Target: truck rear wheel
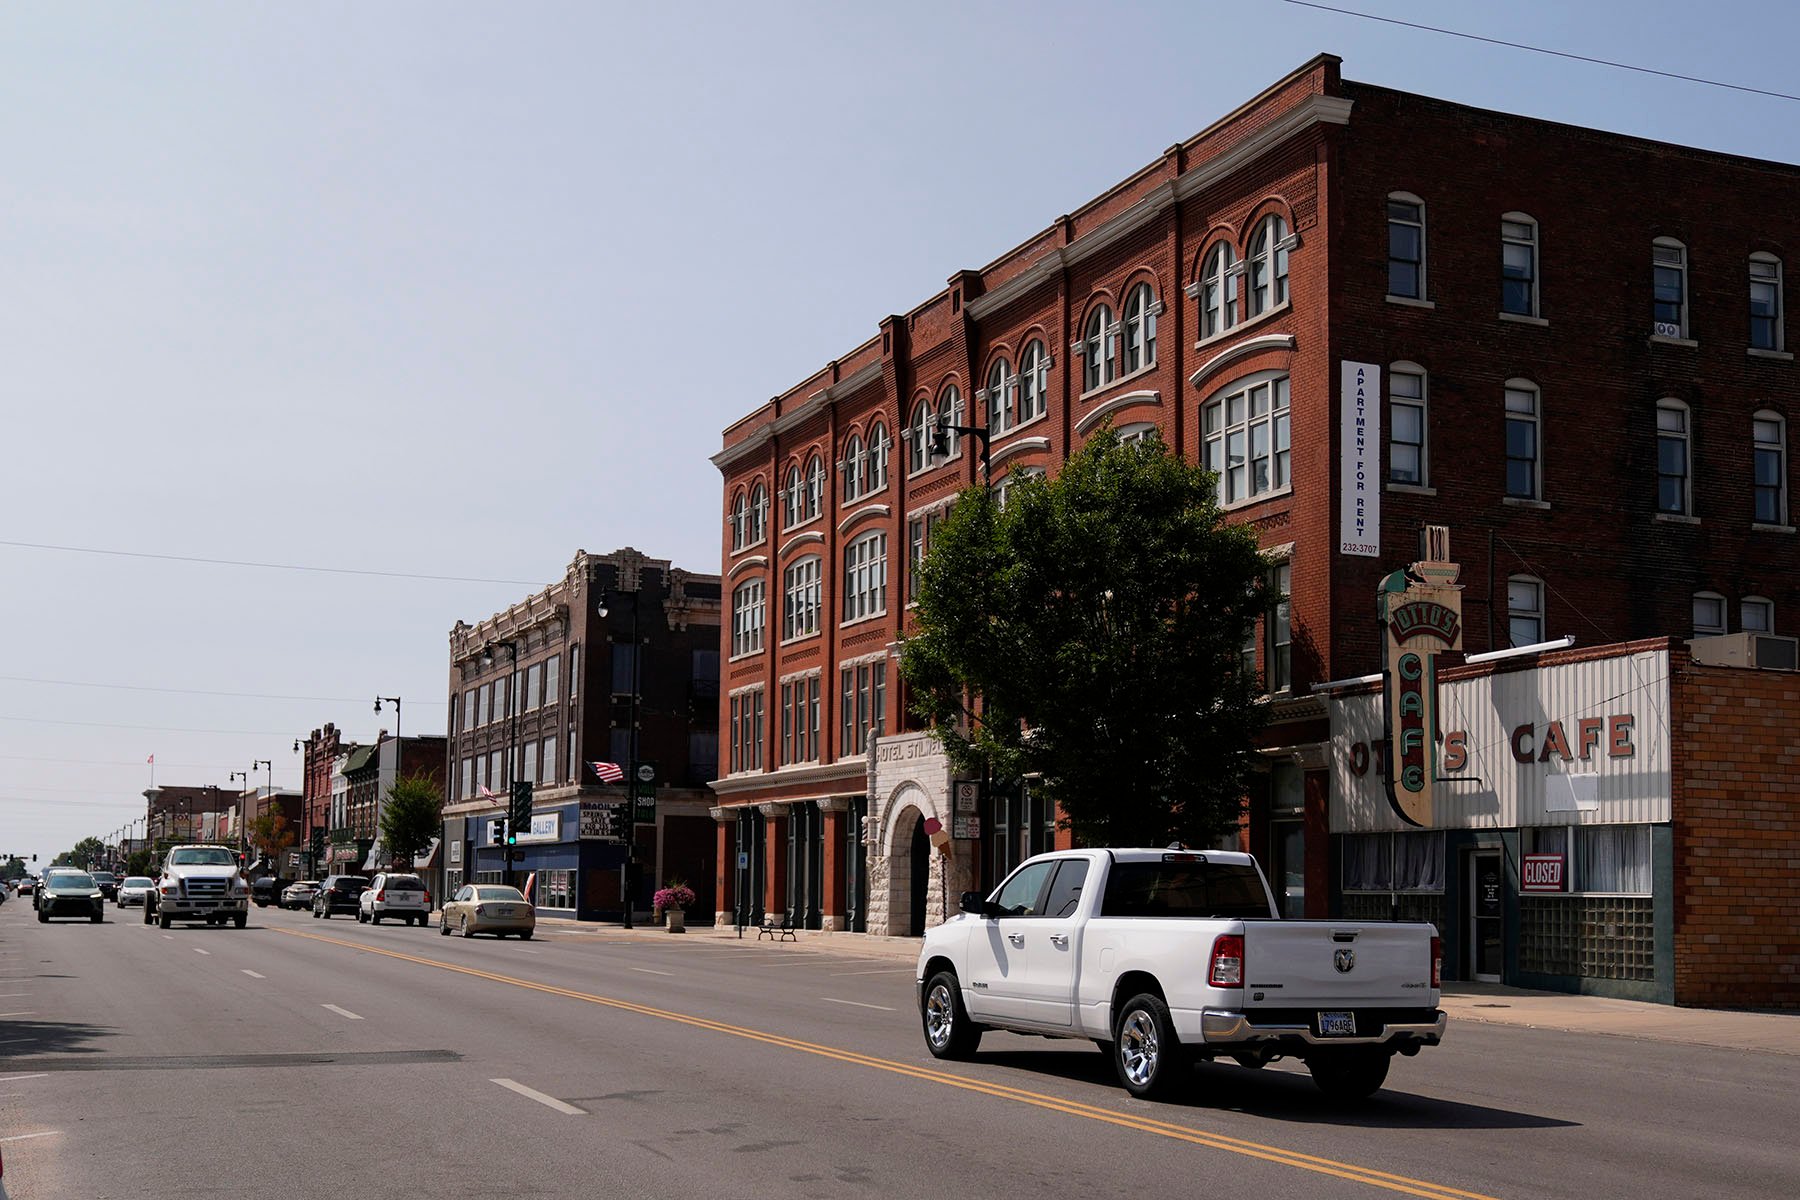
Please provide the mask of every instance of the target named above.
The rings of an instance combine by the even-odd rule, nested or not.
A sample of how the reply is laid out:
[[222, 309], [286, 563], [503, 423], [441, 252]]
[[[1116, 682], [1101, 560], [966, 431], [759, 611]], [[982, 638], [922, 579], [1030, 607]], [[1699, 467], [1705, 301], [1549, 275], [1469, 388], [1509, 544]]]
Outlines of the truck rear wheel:
[[941, 971], [932, 977], [927, 986], [921, 1007], [922, 1024], [929, 1051], [937, 1058], [948, 1060], [963, 1060], [972, 1056], [978, 1047], [982, 1031], [970, 1020], [961, 998], [959, 981], [951, 971]]
[[166, 911], [159, 910], [157, 917], [157, 923], [159, 928], [165, 930], [169, 929], [172, 924], [172, 919], [171, 914]]
[[1165, 1099], [1182, 1081], [1191, 1063], [1175, 1033], [1165, 1001], [1153, 994], [1145, 993], [1134, 996], [1122, 1006], [1115, 1028], [1113, 1043], [1113, 1060], [1120, 1082], [1132, 1096], [1143, 1099]]
[[1317, 1052], [1307, 1058], [1307, 1065], [1316, 1085], [1328, 1096], [1337, 1101], [1359, 1100], [1367, 1097], [1382, 1087], [1389, 1068], [1391, 1055], [1380, 1046], [1355, 1046]]

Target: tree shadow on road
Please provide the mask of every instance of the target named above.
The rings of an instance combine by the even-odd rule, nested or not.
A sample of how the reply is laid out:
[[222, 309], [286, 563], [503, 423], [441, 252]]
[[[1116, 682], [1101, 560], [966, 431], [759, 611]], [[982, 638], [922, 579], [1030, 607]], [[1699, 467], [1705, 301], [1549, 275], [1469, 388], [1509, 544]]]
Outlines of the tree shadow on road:
[[24, 1069], [31, 1057], [60, 1054], [88, 1054], [101, 1052], [99, 1041], [116, 1035], [114, 1028], [81, 1023], [7, 1019], [0, 1021], [0, 1072]]
[[[1265, 1068], [1256, 1071], [1227, 1062], [1195, 1066], [1193, 1082], [1165, 1103], [1169, 1108], [1221, 1110], [1286, 1122], [1376, 1128], [1437, 1129], [1517, 1129], [1573, 1127], [1578, 1122], [1411, 1093], [1389, 1085], [1365, 1100], [1344, 1103], [1325, 1097], [1306, 1074]], [[1058, 1079], [1118, 1088], [1116, 1075], [1107, 1055], [1074, 1049], [984, 1051], [976, 1053], [974, 1064], [1006, 1067]], [[1396, 1075], [1404, 1071], [1405, 1058], [1395, 1061]]]

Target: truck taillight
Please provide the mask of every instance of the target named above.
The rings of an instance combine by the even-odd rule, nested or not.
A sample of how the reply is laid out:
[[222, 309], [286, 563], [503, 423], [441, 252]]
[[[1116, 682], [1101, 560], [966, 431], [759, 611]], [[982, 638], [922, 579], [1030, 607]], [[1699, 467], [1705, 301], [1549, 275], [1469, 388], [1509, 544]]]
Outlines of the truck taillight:
[[427, 889], [423, 894], [423, 899], [424, 905], [428, 910], [432, 904], [432, 900], [430, 892]]
[[1430, 941], [1430, 986], [1435, 989], [1441, 988], [1442, 970], [1442, 937], [1434, 935]]
[[1243, 987], [1244, 941], [1242, 935], [1220, 935], [1214, 940], [1208, 971], [1209, 986], [1224, 988]]
[[375, 899], [378, 902], [385, 902], [385, 888], [377, 891]]

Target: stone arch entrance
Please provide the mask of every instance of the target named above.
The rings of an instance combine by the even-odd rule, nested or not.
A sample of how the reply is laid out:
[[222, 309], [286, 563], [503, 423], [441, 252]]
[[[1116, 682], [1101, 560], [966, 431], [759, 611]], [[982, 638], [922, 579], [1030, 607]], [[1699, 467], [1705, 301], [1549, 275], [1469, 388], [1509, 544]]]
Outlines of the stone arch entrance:
[[889, 824], [885, 846], [887, 935], [914, 937], [922, 936], [929, 923], [932, 879], [932, 857], [930, 843], [924, 831], [924, 812], [916, 803], [902, 806]]

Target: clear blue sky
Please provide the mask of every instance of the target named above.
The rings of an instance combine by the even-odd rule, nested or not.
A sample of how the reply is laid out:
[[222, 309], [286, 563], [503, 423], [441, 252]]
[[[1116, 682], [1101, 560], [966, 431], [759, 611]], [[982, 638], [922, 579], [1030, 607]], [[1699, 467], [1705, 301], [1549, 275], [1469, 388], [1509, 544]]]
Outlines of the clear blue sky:
[[[695, 569], [718, 569], [719, 430], [934, 292], [955, 269], [980, 266], [1323, 50], [1342, 55], [1346, 77], [1529, 114], [1790, 162], [1800, 161], [1800, 105], [1547, 58], [1261, 0], [1229, 4], [960, 3], [72, 4], [58, 1], [0, 8], [0, 540], [538, 582], [557, 579], [575, 551], [631, 545]], [[442, 731], [451, 623], [484, 616], [536, 589], [267, 571], [0, 548], [0, 849], [48, 856], [139, 815], [152, 752], [159, 783], [216, 783], [266, 757], [278, 784], [299, 785], [292, 740], [328, 720], [370, 738], [375, 694], [403, 695], [406, 732]], [[1344, 0], [1345, 7], [1790, 92], [1800, 6], [1739, 0], [1490, 4]], [[340, 699], [235, 699], [22, 682], [21, 678]]]

